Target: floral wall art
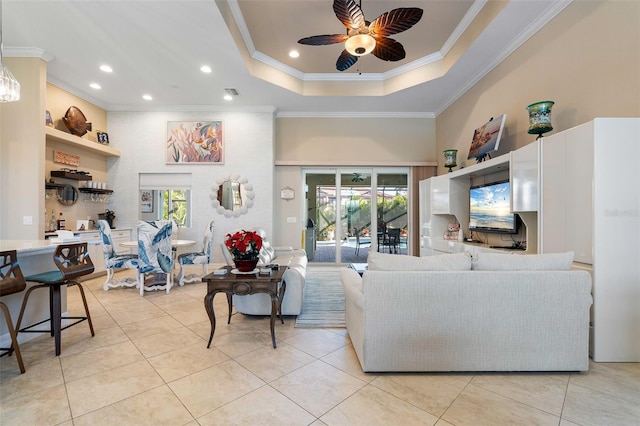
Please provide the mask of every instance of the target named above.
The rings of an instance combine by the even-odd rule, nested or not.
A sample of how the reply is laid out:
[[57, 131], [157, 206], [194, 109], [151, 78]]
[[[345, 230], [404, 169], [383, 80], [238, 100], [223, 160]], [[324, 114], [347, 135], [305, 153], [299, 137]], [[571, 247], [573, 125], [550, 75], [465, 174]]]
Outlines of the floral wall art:
[[223, 128], [222, 121], [168, 121], [167, 126], [166, 155], [166, 160], [167, 164], [224, 164], [224, 159]]

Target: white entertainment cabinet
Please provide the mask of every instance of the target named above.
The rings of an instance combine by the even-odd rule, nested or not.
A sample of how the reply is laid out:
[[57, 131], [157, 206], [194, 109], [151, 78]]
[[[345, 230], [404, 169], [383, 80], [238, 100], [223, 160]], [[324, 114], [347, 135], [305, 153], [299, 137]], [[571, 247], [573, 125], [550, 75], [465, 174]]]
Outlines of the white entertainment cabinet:
[[497, 251], [489, 245], [501, 245], [504, 237], [488, 234], [479, 238], [485, 243], [450, 241], [443, 238], [448, 223], [460, 223], [467, 239], [470, 235], [468, 227], [469, 211], [469, 188], [474, 185], [511, 179], [511, 211], [518, 213], [523, 223], [515, 239], [526, 241], [526, 249], [511, 252], [518, 254], [527, 254], [575, 251], [574, 268], [588, 270], [593, 278], [590, 351], [594, 362], [640, 362], [640, 118], [597, 118], [582, 125], [537, 140], [515, 151], [444, 175], [440, 175], [420, 182], [421, 256], [446, 252], [468, 252]]

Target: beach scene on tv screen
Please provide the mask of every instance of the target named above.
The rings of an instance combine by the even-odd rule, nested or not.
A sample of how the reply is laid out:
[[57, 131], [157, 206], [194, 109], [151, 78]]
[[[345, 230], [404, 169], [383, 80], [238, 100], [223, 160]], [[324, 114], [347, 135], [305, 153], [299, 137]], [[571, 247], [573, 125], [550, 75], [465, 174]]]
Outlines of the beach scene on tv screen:
[[508, 182], [470, 189], [470, 227], [477, 228], [509, 229], [513, 228], [514, 220], [513, 214], [510, 211], [510, 187]]

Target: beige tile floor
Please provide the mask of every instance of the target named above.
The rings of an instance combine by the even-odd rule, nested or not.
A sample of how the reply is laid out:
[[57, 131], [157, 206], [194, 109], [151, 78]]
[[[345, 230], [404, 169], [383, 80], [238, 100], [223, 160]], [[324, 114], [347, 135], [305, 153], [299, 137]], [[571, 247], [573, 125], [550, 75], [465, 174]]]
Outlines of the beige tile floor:
[[[52, 338], [44, 335], [21, 345], [27, 372], [21, 376], [14, 357], [0, 357], [0, 426], [13, 425], [281, 425], [558, 425], [562, 426], [589, 425], [640, 425], [640, 364], [591, 363], [589, 373], [481, 373], [363, 374], [345, 329], [295, 329], [293, 316], [276, 326], [277, 350], [271, 347], [268, 319], [234, 315], [230, 325], [226, 325], [226, 298], [218, 294], [214, 300], [218, 325], [211, 349], [206, 348], [210, 325], [202, 303], [207, 288], [201, 282], [174, 288], [170, 294], [149, 291], [141, 298], [135, 289], [102, 290], [103, 277], [84, 282], [96, 333], [93, 339], [85, 322], [62, 332], [62, 354], [55, 358]], [[76, 288], [69, 291], [69, 311], [79, 313], [82, 309]]]

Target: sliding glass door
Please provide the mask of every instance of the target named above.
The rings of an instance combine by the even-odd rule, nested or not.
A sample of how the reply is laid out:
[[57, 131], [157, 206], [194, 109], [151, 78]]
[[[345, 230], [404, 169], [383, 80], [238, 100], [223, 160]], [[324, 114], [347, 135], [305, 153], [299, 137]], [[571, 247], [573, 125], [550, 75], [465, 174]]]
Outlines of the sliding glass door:
[[393, 169], [387, 168], [374, 169], [353, 168], [304, 169], [304, 177], [306, 192], [305, 200], [307, 217], [306, 248], [310, 262], [331, 263], [365, 263], [370, 249], [390, 252], [407, 254], [408, 210], [408, 169], [404, 168]]

